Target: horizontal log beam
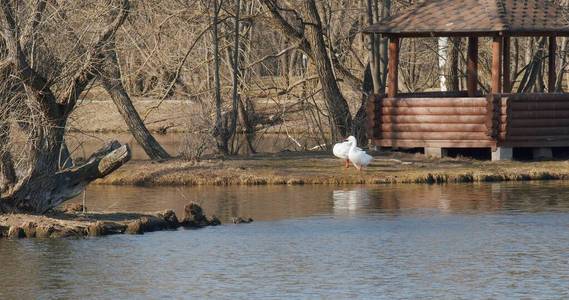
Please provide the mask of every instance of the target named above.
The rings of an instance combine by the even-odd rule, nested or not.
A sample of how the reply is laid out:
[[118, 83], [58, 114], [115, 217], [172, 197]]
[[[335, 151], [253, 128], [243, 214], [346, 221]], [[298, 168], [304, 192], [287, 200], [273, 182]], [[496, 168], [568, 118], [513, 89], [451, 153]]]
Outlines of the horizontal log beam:
[[565, 93], [535, 93], [533, 94], [513, 94], [508, 97], [509, 101], [516, 102], [551, 102], [549, 101], [558, 102], [569, 101], [569, 94]]
[[385, 107], [485, 107], [487, 102], [486, 98], [386, 98], [388, 99], [383, 99], [382, 106]]
[[510, 120], [521, 119], [569, 119], [569, 111], [557, 110], [543, 110], [541, 111], [519, 111], [513, 112], [507, 116]]
[[518, 135], [514, 136], [508, 135], [507, 137], [502, 135], [504, 143], [506, 141], [542, 141], [546, 142], [565, 141], [569, 141], [569, 135], [556, 135], [540, 136], [536, 136], [524, 135], [526, 136]]
[[382, 132], [460, 132], [464, 133], [481, 132], [487, 132], [487, 127], [483, 124], [457, 124], [443, 123], [435, 124], [413, 123], [402, 124], [388, 123], [384, 123], [381, 127]]
[[486, 121], [486, 115], [478, 115], [470, 116], [472, 115], [462, 116], [452, 116], [422, 115], [383, 115], [380, 122], [385, 123], [401, 124], [418, 123], [445, 124], [484, 124]]
[[[550, 136], [569, 135], [569, 127], [529, 127], [523, 128], [508, 126], [507, 131], [508, 136]], [[503, 129], [504, 132], [504, 128]]]
[[485, 115], [487, 110], [486, 107], [462, 107], [458, 108], [448, 107], [384, 107], [380, 112], [384, 115], [443, 115], [450, 116], [473, 115]]
[[401, 139], [424, 140], [485, 140], [489, 140], [489, 136], [485, 133], [479, 132], [382, 132], [382, 139]]
[[569, 118], [565, 119], [511, 119], [508, 123], [509, 127], [514, 128], [531, 128], [540, 127], [544, 128], [557, 127], [562, 127], [569, 126]]
[[373, 144], [377, 146], [384, 147], [390, 147], [413, 148], [429, 147], [446, 148], [491, 148], [496, 147], [496, 143], [494, 141], [486, 140], [471, 140], [467, 141], [445, 140], [422, 140], [388, 139], [379, 139], [377, 140], [373, 140]]
[[514, 148], [519, 147], [536, 148], [549, 147], [569, 147], [569, 140], [547, 141], [511, 141], [507, 140], [502, 142], [501, 142], [497, 145], [500, 147], [510, 147]]
[[511, 107], [514, 112], [521, 111], [536, 111], [559, 110], [569, 110], [569, 100], [565, 101], [548, 101], [542, 102], [538, 101], [534, 102], [517, 102], [513, 101], [509, 103]]

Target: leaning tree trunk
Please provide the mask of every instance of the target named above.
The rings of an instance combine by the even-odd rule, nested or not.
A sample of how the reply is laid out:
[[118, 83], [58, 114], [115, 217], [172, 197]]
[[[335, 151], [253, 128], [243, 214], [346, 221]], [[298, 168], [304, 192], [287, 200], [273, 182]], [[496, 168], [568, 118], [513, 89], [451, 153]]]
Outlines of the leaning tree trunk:
[[101, 79], [103, 86], [110, 95], [119, 112], [125, 121], [130, 131], [136, 140], [148, 156], [153, 160], [165, 159], [170, 157], [163, 147], [159, 144], [146, 127], [143, 121], [140, 117], [122, 83], [121, 78], [121, 73], [115, 49], [109, 51], [102, 73]]
[[324, 39], [324, 34], [320, 17], [314, 0], [305, 0], [304, 5], [306, 16], [306, 37], [312, 47], [313, 57], [322, 87], [322, 92], [326, 101], [327, 101], [334, 128], [342, 136], [346, 136], [351, 130], [351, 116], [347, 102], [343, 96], [338, 86], [331, 62], [326, 47]]
[[18, 191], [13, 194], [0, 198], [0, 213], [12, 213], [16, 212], [37, 213], [44, 213], [54, 208], [67, 200], [76, 196], [82, 192], [89, 183], [96, 179], [104, 177], [120, 167], [130, 160], [131, 154], [129, 147], [113, 141], [93, 154], [85, 163], [77, 167], [58, 172], [51, 176], [35, 176], [30, 178]]

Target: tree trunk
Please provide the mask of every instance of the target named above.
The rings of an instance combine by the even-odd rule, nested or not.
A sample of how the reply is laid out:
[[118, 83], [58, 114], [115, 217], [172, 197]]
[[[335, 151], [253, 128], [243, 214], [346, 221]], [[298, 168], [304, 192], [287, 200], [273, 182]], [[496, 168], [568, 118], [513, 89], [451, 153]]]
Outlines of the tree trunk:
[[1, 194], [7, 191], [15, 184], [17, 180], [12, 158], [10, 152], [8, 148], [9, 142], [9, 126], [4, 121], [0, 121], [0, 194]]
[[374, 82], [373, 81], [371, 67], [369, 63], [364, 72], [364, 78], [362, 88], [363, 92], [360, 106], [354, 118], [354, 122], [353, 135], [357, 138], [358, 144], [363, 146], [367, 145], [368, 141], [366, 126], [367, 114], [366, 108], [367, 102], [372, 93], [373, 87]]
[[[381, 92], [385, 91], [388, 73], [388, 37], [384, 37], [380, 39], [380, 64], [381, 76], [382, 87]], [[391, 16], [391, 12], [392, 0], [382, 0], [383, 3], [381, 13], [381, 21]]]
[[129, 147], [113, 141], [93, 154], [85, 164], [75, 168], [56, 173], [52, 176], [43, 176], [30, 178], [23, 187], [13, 194], [0, 198], [0, 213], [44, 213], [54, 208], [67, 200], [79, 195], [89, 183], [96, 179], [104, 177], [120, 167], [130, 160], [131, 154]]
[[[540, 86], [539, 77], [542, 72], [543, 64], [544, 50], [546, 38], [540, 38], [537, 44], [537, 49], [529, 58], [529, 62], [527, 66], [522, 79], [518, 88], [517, 93], [527, 93], [533, 91], [540, 91]], [[528, 59], [528, 54], [530, 51], [528, 46], [528, 50], [526, 53], [526, 59]]]
[[226, 143], [235, 135], [236, 131], [238, 118], [239, 100], [240, 97], [239, 92], [239, 80], [242, 73], [240, 69], [240, 4], [240, 0], [236, 0], [235, 12], [234, 37], [233, 61], [232, 70], [233, 81], [232, 86], [232, 108], [229, 128], [225, 132], [225, 137]]
[[446, 74], [448, 59], [448, 37], [439, 37], [438, 40], [438, 58], [439, 72], [439, 76], [440, 90], [444, 92], [448, 90], [447, 83], [447, 78]]
[[304, 5], [306, 13], [306, 37], [309, 43], [312, 47], [314, 63], [315, 63], [322, 87], [322, 92], [327, 102], [330, 111], [334, 129], [342, 136], [346, 136], [351, 130], [351, 116], [347, 102], [341, 93], [336, 81], [330, 58], [329, 57], [324, 40], [324, 35], [321, 20], [314, 0], [305, 0]]
[[214, 94], [216, 113], [216, 118], [214, 132], [214, 137], [216, 137], [218, 150], [226, 155], [229, 154], [228, 142], [226, 138], [226, 124], [223, 120], [222, 109], [221, 88], [220, 69], [221, 59], [220, 61], [219, 46], [219, 35], [218, 31], [219, 13], [220, 9], [218, 0], [213, 0], [214, 5], [213, 8], [213, 18], [212, 22], [213, 32], [213, 38], [212, 40], [213, 44], [214, 66]]
[[459, 66], [460, 44], [460, 38], [450, 38], [448, 58], [448, 89], [451, 91], [460, 91], [459, 70]]
[[[67, 121], [82, 93], [99, 72], [106, 57], [105, 46], [113, 40], [116, 33], [127, 17], [130, 7], [129, 0], [120, 0], [120, 6], [112, 6], [116, 16], [107, 26], [103, 26], [91, 47], [81, 52], [82, 65], [78, 67], [70, 65], [65, 70], [76, 71], [69, 76], [53, 78], [46, 77], [41, 72], [46, 72], [48, 76], [58, 69], [46, 64], [47, 70], [35, 69], [35, 62], [28, 57], [36, 58], [34, 54], [26, 53], [28, 42], [32, 43], [37, 33], [42, 30], [42, 17], [47, 1], [37, 1], [31, 16], [25, 11], [12, 9], [12, 1], [0, 0], [0, 15], [7, 57], [6, 61], [10, 74], [23, 89], [19, 91], [8, 91], [26, 102], [26, 106], [34, 109], [22, 112], [9, 107], [7, 111], [29, 122], [30, 126], [26, 128], [26, 148], [30, 151], [24, 154], [26, 169], [22, 170], [22, 175], [18, 176], [17, 181], [8, 191], [0, 196], [0, 213], [13, 212], [44, 213], [81, 192], [89, 182], [106, 175], [115, 170], [130, 159], [130, 149], [126, 146], [122, 146], [116, 142], [92, 156], [87, 163], [75, 168], [61, 170], [60, 159], [62, 152]], [[9, 155], [3, 154], [1, 158], [3, 162], [2, 174], [13, 178], [13, 167], [4, 167], [12, 162]], [[64, 91], [57, 97], [53, 90], [54, 81], [60, 81]], [[28, 24], [23, 31], [21, 20], [27, 20]], [[75, 41], [74, 46], [80, 45], [80, 41]], [[66, 59], [74, 61], [66, 54]], [[42, 55], [37, 55], [38, 59], [42, 59]], [[4, 127], [11, 123], [4, 122]], [[44, 62], [52, 63], [49, 59]], [[23, 122], [16, 118], [16, 122]]]
[[[373, 84], [373, 88], [372, 90], [374, 94], [379, 94], [382, 92], [381, 87], [384, 86], [382, 81], [381, 70], [381, 59], [380, 50], [381, 46], [380, 41], [378, 36], [374, 34], [368, 34], [367, 37], [369, 41], [369, 65], [372, 77]], [[378, 0], [367, 0], [367, 24], [370, 26], [378, 22]]]
[[562, 39], [561, 37], [561, 48], [559, 53], [561, 54], [560, 63], [560, 67], [557, 74], [556, 79], [556, 92], [563, 92], [563, 82], [565, 74], [565, 69], [567, 65], [567, 57], [566, 53], [569, 40], [568, 41], [567, 37], [563, 37]]
[[163, 148], [156, 140], [149, 131], [133, 105], [131, 100], [122, 83], [121, 78], [121, 73], [115, 50], [108, 50], [107, 59], [100, 78], [105, 89], [109, 93], [119, 112], [125, 121], [130, 131], [135, 139], [149, 157], [153, 160], [166, 159], [170, 157], [168, 153]]

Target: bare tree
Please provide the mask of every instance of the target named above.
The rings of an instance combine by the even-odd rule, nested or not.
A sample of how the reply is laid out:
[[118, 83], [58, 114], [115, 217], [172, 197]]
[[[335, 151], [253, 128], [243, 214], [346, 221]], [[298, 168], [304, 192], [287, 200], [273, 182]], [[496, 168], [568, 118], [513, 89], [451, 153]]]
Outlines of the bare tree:
[[292, 41], [296, 43], [300, 49], [308, 55], [314, 63], [322, 86], [322, 92], [330, 113], [334, 128], [340, 135], [345, 136], [351, 131], [352, 122], [349, 107], [338, 86], [332, 63], [325, 44], [323, 28], [321, 18], [314, 0], [301, 1], [304, 15], [290, 7], [285, 10], [292, 13], [296, 19], [297, 27], [288, 21], [283, 14], [284, 10], [273, 0], [261, 0], [270, 13], [273, 19], [275, 26]]
[[[62, 41], [85, 42], [81, 40], [69, 40], [65, 32], [58, 30], [57, 20], [44, 18], [45, 15], [59, 15], [50, 10], [67, 9], [54, 6], [48, 7], [48, 0], [39, 0], [22, 3], [18, 1], [0, 0], [0, 16], [3, 42], [5, 46], [5, 59], [2, 65], [9, 69], [9, 78], [15, 79], [15, 88], [7, 92], [26, 100], [28, 114], [19, 116], [28, 122], [16, 119], [12, 124], [4, 122], [2, 127], [9, 133], [3, 139], [10, 139], [13, 131], [20, 124], [27, 137], [27, 146], [20, 172], [10, 170], [14, 155], [2, 155], [2, 175], [8, 179], [2, 182], [4, 192], [0, 198], [0, 212], [30, 212], [43, 213], [80, 193], [89, 182], [106, 175], [120, 167], [130, 159], [130, 151], [127, 145], [122, 146], [115, 142], [96, 152], [83, 164], [77, 167], [61, 169], [60, 158], [67, 121], [82, 93], [94, 79], [105, 58], [105, 49], [127, 17], [129, 9], [129, 0], [112, 1], [106, 5], [93, 7], [104, 13], [99, 27], [88, 46], [84, 46], [87, 51], [81, 56], [77, 56], [58, 47]], [[82, 3], [74, 3], [75, 6], [68, 9], [89, 9]], [[14, 2], [18, 2], [18, 10], [14, 9]], [[24, 24], [16, 20], [28, 20]], [[12, 108], [9, 113], [17, 113]], [[62, 40], [50, 40], [58, 37]]]
[[156, 140], [148, 130], [140, 116], [133, 105], [129, 95], [122, 83], [122, 77], [120, 67], [117, 59], [117, 55], [114, 49], [114, 42], [108, 44], [109, 46], [105, 62], [102, 69], [100, 78], [105, 89], [109, 94], [114, 102], [116, 107], [128, 126], [131, 133], [135, 139], [141, 146], [149, 157], [154, 160], [165, 159], [171, 157]]

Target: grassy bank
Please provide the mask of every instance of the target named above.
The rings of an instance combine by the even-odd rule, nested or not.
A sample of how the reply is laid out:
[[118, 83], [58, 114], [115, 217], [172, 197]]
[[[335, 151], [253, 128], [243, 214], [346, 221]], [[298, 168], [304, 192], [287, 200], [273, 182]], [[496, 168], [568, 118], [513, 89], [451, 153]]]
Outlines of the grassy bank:
[[327, 153], [295, 153], [289, 152], [279, 154], [195, 162], [190, 162], [179, 160], [171, 160], [163, 162], [133, 161], [105, 178], [97, 181], [97, 184], [154, 186], [199, 185], [270, 185], [305, 184], [374, 184], [397, 183], [445, 183], [550, 180], [562, 180], [569, 179], [569, 161], [527, 162], [494, 162], [465, 159], [430, 159], [418, 154], [404, 154], [400, 153], [376, 155], [373, 164], [365, 171], [360, 173], [353, 168], [344, 169], [343, 162]]

